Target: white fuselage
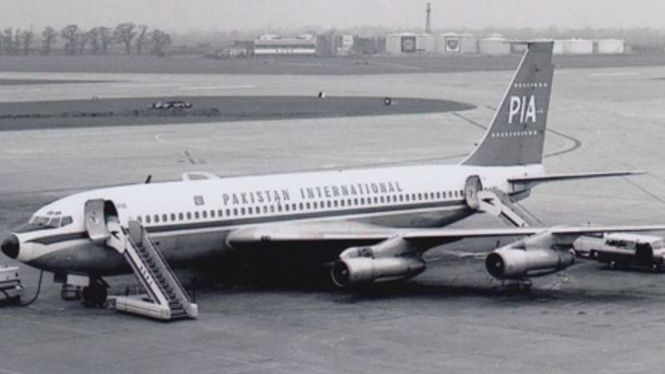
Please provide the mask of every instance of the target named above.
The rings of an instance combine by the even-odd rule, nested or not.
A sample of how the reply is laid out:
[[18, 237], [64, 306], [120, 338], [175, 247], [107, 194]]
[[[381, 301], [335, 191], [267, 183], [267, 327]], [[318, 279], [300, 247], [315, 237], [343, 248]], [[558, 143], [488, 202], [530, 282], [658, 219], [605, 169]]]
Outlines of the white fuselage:
[[132, 185], [94, 190], [69, 196], [41, 208], [34, 216], [60, 215], [73, 217], [72, 223], [62, 227], [16, 233], [22, 243], [18, 259], [36, 267], [57, 271], [105, 274], [128, 270], [119, 254], [104, 246], [93, 244], [88, 237], [84, 220], [84, 205], [88, 200], [103, 199], [113, 203], [123, 227], [131, 220], [140, 221], [160, 248], [167, 260], [175, 265], [206, 260], [223, 254], [230, 249], [225, 242], [228, 233], [240, 228], [264, 225], [289, 224], [294, 222], [351, 221], [393, 227], [441, 227], [473, 214], [465, 199], [465, 183], [470, 176], [478, 175], [484, 188], [496, 188], [511, 195], [523, 192], [508, 182], [509, 178], [541, 175], [544, 171], [542, 165], [502, 167], [480, 167], [453, 165], [420, 165], [397, 167], [266, 175]]

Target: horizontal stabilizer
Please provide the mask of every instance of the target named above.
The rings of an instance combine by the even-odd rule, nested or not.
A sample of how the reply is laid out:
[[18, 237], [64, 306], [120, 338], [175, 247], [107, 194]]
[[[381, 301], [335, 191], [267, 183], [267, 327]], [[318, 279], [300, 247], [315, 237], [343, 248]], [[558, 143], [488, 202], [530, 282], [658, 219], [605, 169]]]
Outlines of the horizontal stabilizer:
[[530, 188], [541, 183], [572, 180], [597, 178], [614, 177], [636, 175], [644, 174], [646, 172], [640, 171], [619, 171], [617, 172], [605, 172], [583, 173], [561, 174], [553, 174], [537, 176], [511, 178], [507, 180], [511, 183], [520, 184], [525, 184], [527, 188]]

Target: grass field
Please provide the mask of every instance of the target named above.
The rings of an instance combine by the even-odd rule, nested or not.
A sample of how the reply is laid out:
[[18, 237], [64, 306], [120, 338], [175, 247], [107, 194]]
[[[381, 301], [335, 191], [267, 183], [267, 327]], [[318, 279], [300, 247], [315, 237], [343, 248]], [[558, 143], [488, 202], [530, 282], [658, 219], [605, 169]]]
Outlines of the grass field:
[[249, 120], [346, 117], [461, 111], [476, 108], [472, 105], [452, 101], [406, 98], [393, 98], [390, 106], [385, 105], [383, 97], [330, 97], [323, 99], [315, 97], [293, 96], [230, 96], [218, 97], [203, 96], [199, 97], [187, 97], [187, 101], [193, 104], [192, 109], [176, 109], [160, 110], [150, 109], [150, 105], [158, 100], [176, 100], [180, 98], [140, 98], [69, 101], [59, 101], [11, 103], [0, 103], [0, 130], [27, 130], [36, 129], [136, 125], [172, 123], [223, 122]]
[[[496, 56], [478, 55], [452, 56], [419, 55], [401, 56], [308, 57], [287, 56], [273, 57], [259, 57], [222, 60], [208, 59], [197, 55], [158, 57], [144, 56], [107, 55], [107, 56], [0, 56], [0, 72], [72, 72], [127, 73], [204, 74], [274, 74], [319, 75], [391, 74], [400, 73], [457, 72], [495, 70], [513, 70], [521, 56], [517, 55]], [[626, 55], [591, 55], [587, 56], [555, 55], [554, 62], [558, 69], [580, 68], [647, 66], [665, 66], [665, 55]]]

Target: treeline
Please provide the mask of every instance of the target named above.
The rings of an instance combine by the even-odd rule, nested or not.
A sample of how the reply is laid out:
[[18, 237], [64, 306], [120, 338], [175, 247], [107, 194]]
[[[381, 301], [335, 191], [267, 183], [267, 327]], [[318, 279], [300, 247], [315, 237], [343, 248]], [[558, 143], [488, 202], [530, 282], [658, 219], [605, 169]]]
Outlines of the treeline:
[[164, 55], [166, 49], [171, 43], [171, 35], [159, 29], [150, 29], [145, 25], [137, 25], [131, 22], [120, 24], [113, 28], [101, 26], [85, 30], [74, 24], [70, 24], [59, 30], [49, 26], [44, 28], [38, 36], [30, 30], [7, 28], [0, 32], [0, 55], [25, 55], [38, 54], [49, 55], [55, 52], [60, 45], [63, 54], [72, 55], [81, 55], [86, 54], [99, 55], [108, 54], [113, 45], [119, 45], [124, 47], [124, 51], [128, 54], [134, 53], [139, 55], [148, 53], [160, 56]]

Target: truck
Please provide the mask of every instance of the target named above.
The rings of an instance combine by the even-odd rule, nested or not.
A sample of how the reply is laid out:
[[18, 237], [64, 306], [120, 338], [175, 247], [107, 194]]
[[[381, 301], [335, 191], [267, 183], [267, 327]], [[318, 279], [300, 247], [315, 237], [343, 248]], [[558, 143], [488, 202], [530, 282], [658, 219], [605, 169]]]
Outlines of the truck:
[[14, 266], [6, 266], [0, 265], [0, 302], [11, 304], [19, 304], [24, 291], [19, 276], [19, 268]]
[[660, 272], [663, 266], [665, 253], [665, 241], [662, 237], [647, 235], [623, 233], [608, 233], [594, 236], [588, 235], [579, 237], [573, 244], [573, 248], [579, 257], [587, 258], [607, 264], [610, 269], [615, 269], [621, 267], [639, 266], [648, 267], [655, 273]]

